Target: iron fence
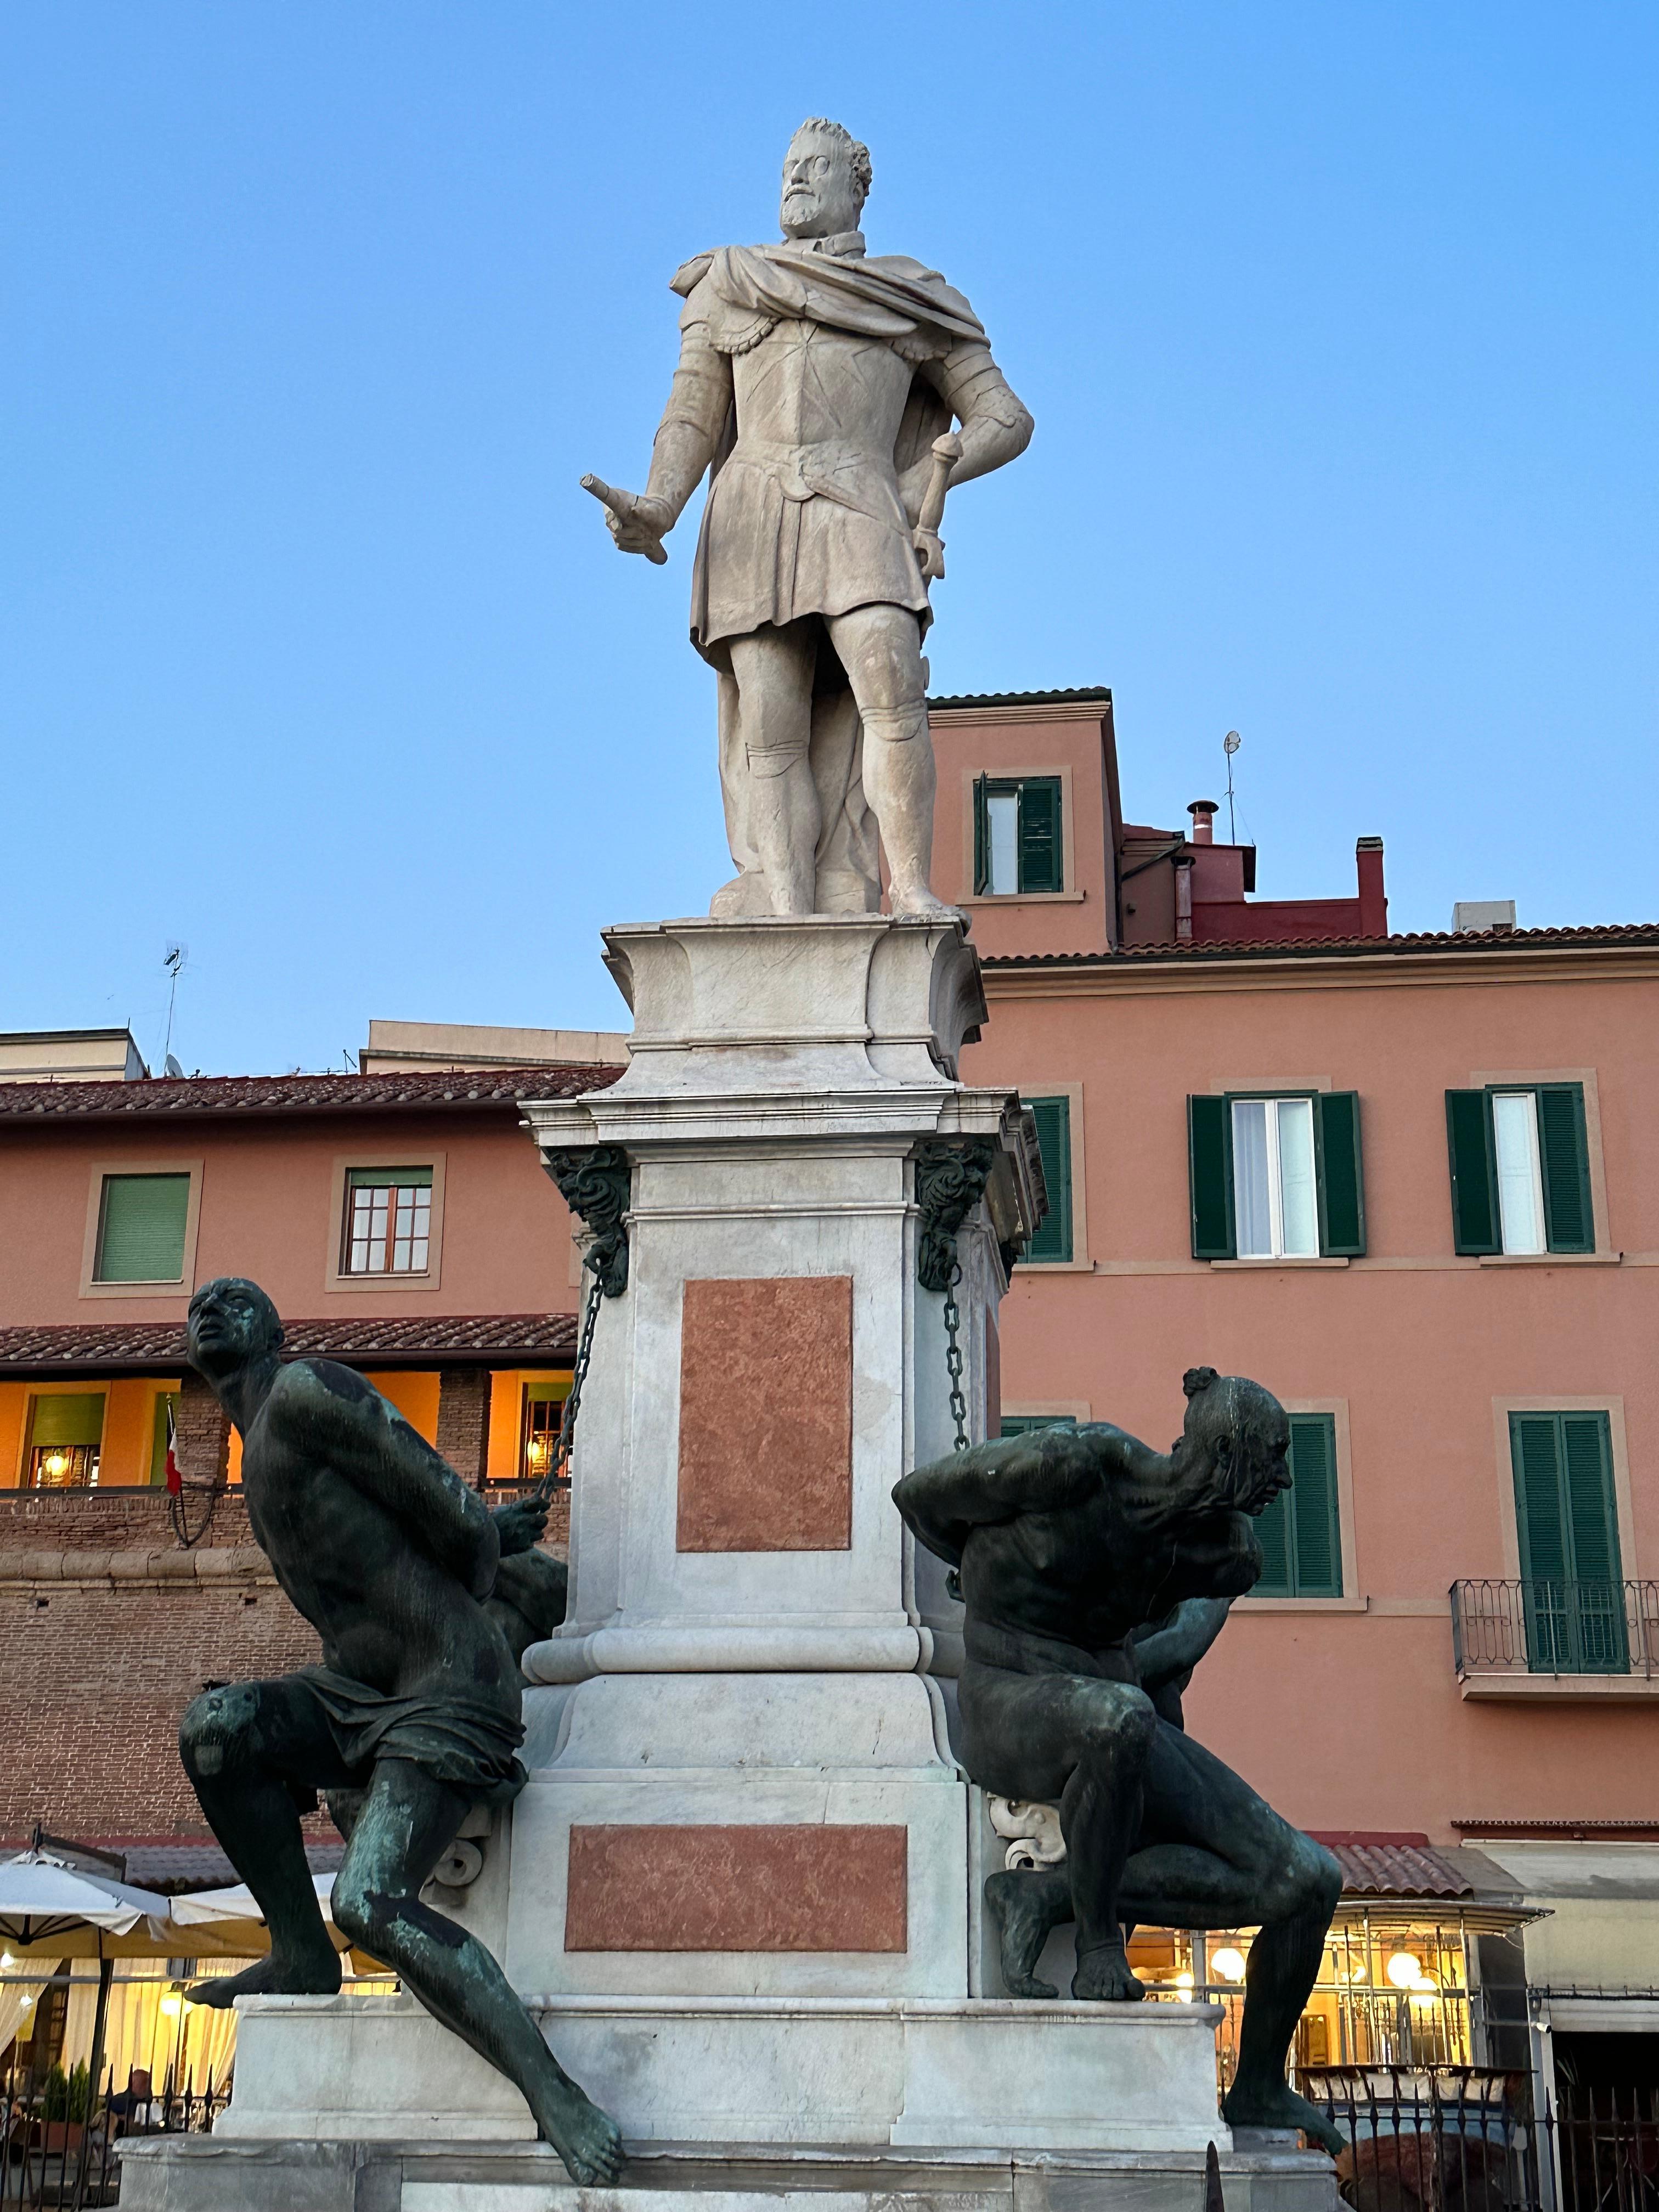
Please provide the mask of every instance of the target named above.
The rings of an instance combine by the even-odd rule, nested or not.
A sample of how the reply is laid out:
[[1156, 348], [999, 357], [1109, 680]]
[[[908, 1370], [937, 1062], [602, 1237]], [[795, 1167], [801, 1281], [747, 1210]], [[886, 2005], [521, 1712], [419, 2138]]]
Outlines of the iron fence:
[[77, 2064], [67, 2075], [59, 2065], [42, 2072], [16, 2066], [15, 2059], [0, 2081], [0, 2212], [83, 2212], [118, 2203], [120, 2172], [117, 2144], [125, 2137], [166, 2133], [208, 2132], [229, 2100], [230, 2081], [216, 2082], [210, 2075], [199, 2092], [188, 2076], [181, 2087], [170, 2076], [158, 2092], [148, 2074], [135, 2069], [124, 2089], [117, 2091], [112, 2069], [96, 2094], [84, 2064]]
[[1538, 2132], [1531, 2124], [1528, 2077], [1461, 2066], [1415, 2069], [1339, 2067], [1299, 2070], [1302, 2092], [1325, 2113], [1345, 2142], [1336, 2161], [1340, 2193], [1355, 2212], [1536, 2212], [1545, 2201], [1540, 2194]]
[[1659, 1582], [1576, 1579], [1464, 1579], [1452, 1583], [1449, 1593], [1455, 1663], [1459, 1675], [1498, 1672], [1652, 1676], [1659, 1668]]

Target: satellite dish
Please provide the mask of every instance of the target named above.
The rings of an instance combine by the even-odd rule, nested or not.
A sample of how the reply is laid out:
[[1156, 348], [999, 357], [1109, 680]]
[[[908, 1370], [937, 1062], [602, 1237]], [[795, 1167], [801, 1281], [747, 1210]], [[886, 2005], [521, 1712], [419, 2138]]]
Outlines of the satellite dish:
[[175, 1055], [169, 1052], [166, 1054], [164, 1064], [164, 1075], [171, 1079], [183, 1079], [185, 1072]]

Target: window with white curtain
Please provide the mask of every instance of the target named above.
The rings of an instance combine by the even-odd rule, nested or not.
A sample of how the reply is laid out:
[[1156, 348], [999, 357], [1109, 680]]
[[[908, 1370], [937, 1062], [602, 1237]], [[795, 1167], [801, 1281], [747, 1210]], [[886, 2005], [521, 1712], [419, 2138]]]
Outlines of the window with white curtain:
[[1491, 1099], [1503, 1252], [1524, 1255], [1541, 1253], [1547, 1249], [1536, 1093], [1530, 1090], [1513, 1092], [1495, 1091]]
[[1303, 1097], [1236, 1098], [1231, 1102], [1237, 1254], [1241, 1257], [1316, 1257], [1320, 1249], [1312, 1099]]

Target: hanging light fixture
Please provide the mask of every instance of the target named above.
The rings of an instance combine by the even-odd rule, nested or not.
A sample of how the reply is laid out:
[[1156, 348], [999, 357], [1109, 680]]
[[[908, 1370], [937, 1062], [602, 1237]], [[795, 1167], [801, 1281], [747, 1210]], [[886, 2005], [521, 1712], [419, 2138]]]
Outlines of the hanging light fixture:
[[1246, 1970], [1246, 1959], [1244, 1954], [1236, 1947], [1225, 1946], [1211, 1954], [1210, 1964], [1216, 1975], [1230, 1983], [1243, 1982]]
[[1399, 1990], [1408, 1990], [1420, 1984], [1424, 1977], [1423, 1963], [1415, 1953], [1402, 1949], [1391, 1954], [1386, 1963], [1386, 1972], [1389, 1981]]

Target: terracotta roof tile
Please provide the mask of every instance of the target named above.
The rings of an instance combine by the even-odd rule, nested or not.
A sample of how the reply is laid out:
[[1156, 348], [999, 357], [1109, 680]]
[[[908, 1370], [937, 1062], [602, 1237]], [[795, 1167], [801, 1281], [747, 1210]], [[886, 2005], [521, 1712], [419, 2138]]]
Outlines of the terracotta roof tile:
[[1110, 702], [1112, 696], [1109, 687], [1087, 686], [1038, 690], [931, 696], [927, 702], [930, 709], [1059, 704], [1074, 702]]
[[573, 1097], [611, 1085], [624, 1073], [623, 1068], [572, 1065], [489, 1071], [422, 1071], [374, 1075], [326, 1074], [166, 1079], [125, 1082], [0, 1083], [0, 1117], [42, 1120], [63, 1117], [120, 1118], [155, 1115], [178, 1119], [232, 1114], [315, 1114], [346, 1111], [434, 1111], [510, 1108], [532, 1099]]
[[[573, 1355], [577, 1326], [574, 1314], [447, 1316], [359, 1316], [283, 1322], [288, 1356], [319, 1356], [355, 1363], [410, 1364], [420, 1360], [562, 1362]], [[0, 1372], [82, 1370], [94, 1367], [141, 1368], [158, 1372], [176, 1372], [186, 1364], [184, 1325], [177, 1322], [143, 1322], [0, 1328]]]
[[1277, 958], [1287, 956], [1322, 957], [1336, 954], [1409, 954], [1444, 951], [1478, 952], [1500, 957], [1508, 952], [1551, 947], [1659, 945], [1659, 922], [1471, 933], [1420, 933], [1379, 938], [1352, 937], [1239, 941], [1191, 942], [1125, 946], [1108, 954], [1092, 952], [985, 956], [981, 963], [988, 971], [1051, 968], [1109, 967], [1128, 962], [1201, 960], [1215, 957]]
[[1342, 1869], [1345, 1895], [1387, 1897], [1455, 1897], [1474, 1895], [1474, 1884], [1421, 1835], [1357, 1835], [1345, 1832], [1316, 1833], [1315, 1838], [1330, 1850]]

